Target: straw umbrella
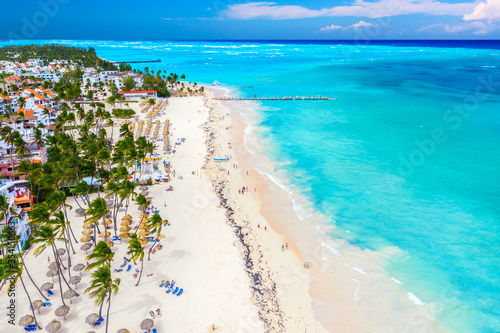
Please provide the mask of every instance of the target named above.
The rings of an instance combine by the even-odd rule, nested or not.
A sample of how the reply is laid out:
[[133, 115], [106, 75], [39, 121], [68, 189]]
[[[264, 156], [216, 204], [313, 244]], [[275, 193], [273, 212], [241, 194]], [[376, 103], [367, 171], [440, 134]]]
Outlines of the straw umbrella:
[[18, 323], [21, 326], [25, 327], [33, 324], [35, 321], [34, 317], [30, 315], [26, 315], [22, 317], [21, 317]]
[[62, 326], [60, 322], [54, 319], [46, 326], [45, 330], [50, 333], [53, 333], [59, 330]]
[[84, 229], [82, 232], [83, 235], [85, 236], [89, 236], [93, 234], [93, 230], [89, 229]]
[[100, 233], [99, 236], [99, 237], [104, 238], [106, 234], [107, 238], [108, 237], [112, 234], [111, 233], [107, 231], [104, 231]]
[[86, 317], [86, 318], [85, 322], [92, 326], [94, 326], [96, 322], [97, 323], [100, 318], [98, 314], [94, 313]]
[[53, 289], [54, 286], [53, 283], [52, 283], [49, 282], [45, 283], [39, 288], [43, 291], [47, 291]]
[[56, 309], [55, 314], [56, 316], [61, 317], [61, 316], [66, 320], [65, 316], [69, 313], [70, 309], [70, 307], [66, 305], [62, 305]]
[[54, 282], [54, 276], [57, 276], [58, 275], [58, 271], [56, 270], [49, 270], [46, 274], [47, 277], [51, 277], [53, 282]]
[[70, 303], [72, 303], [72, 297], [77, 297], [78, 295], [75, 291], [70, 289], [65, 292], [64, 291], [63, 298], [68, 299], [70, 299]]
[[81, 277], [79, 276], [74, 276], [70, 278], [68, 282], [71, 284], [74, 284], [76, 289], [77, 289], [77, 284], [81, 282]]
[[111, 225], [112, 224], [112, 220], [107, 218], [103, 223], [102, 221], [103, 226], [105, 223], [107, 225]]
[[140, 238], [139, 241], [142, 245], [144, 245], [148, 243], [149, 241], [149, 239], [145, 238]]
[[53, 262], [48, 265], [49, 270], [57, 270], [58, 268], [57, 262]]
[[92, 246], [91, 244], [87, 243], [86, 243], [82, 245], [80, 249], [86, 252], [87, 254], [87, 250], [91, 248]]
[[148, 232], [144, 230], [140, 230], [138, 233], [139, 236], [147, 236], [148, 234]]
[[63, 256], [66, 252], [66, 250], [62, 248], [61, 248], [57, 250], [57, 252], [59, 256]]
[[87, 242], [91, 241], [92, 238], [89, 234], [88, 236], [84, 236], [80, 238], [81, 242]]
[[147, 191], [142, 191], [140, 194], [146, 197], [147, 196], [149, 195], [149, 192]]
[[93, 223], [84, 223], [83, 226], [83, 228], [87, 229], [91, 229], [95, 226], [94, 225]]
[[122, 239], [130, 238], [130, 233], [126, 232], [123, 232], [119, 234], [119, 237]]
[[150, 188], [147, 186], [141, 186], [140, 185], [139, 190], [144, 191], [146, 191]]
[[40, 309], [43, 305], [43, 301], [41, 300], [36, 300], [31, 303], [31, 305], [32, 309], [38, 311], [38, 313], [40, 313]]
[[143, 320], [140, 325], [141, 330], [148, 330], [148, 332], [152, 329], [154, 325], [154, 321], [153, 320], [148, 318]]
[[84, 216], [85, 210], [81, 208], [79, 208], [75, 210], [76, 213], [78, 217]]
[[110, 240], [111, 241], [108, 241], [105, 243], [109, 246], [108, 247], [112, 248], [114, 246], [114, 242]]
[[141, 185], [147, 185], [147, 181], [143, 179], [144, 180], [140, 180], [139, 183]]
[[124, 225], [120, 227], [119, 231], [124, 232], [128, 232], [130, 230], [130, 226], [126, 225]]
[[129, 214], [125, 214], [122, 219], [130, 219], [133, 217]]
[[132, 221], [130, 220], [125, 220], [121, 222], [121, 226], [126, 226], [126, 227], [130, 226], [131, 223], [132, 225]]
[[80, 264], [75, 264], [77, 265], [73, 266], [73, 270], [76, 271], [80, 273], [80, 277], [81, 275], [81, 271], [85, 269], [86, 266], [82, 263], [78, 263]]
[[118, 333], [129, 333], [131, 332], [127, 329], [121, 329], [116, 332]]

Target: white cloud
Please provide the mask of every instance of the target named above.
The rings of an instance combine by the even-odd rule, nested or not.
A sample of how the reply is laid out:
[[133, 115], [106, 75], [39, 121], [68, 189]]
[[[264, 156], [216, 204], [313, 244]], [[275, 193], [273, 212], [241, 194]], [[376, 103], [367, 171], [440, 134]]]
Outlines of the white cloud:
[[[228, 9], [223, 12], [223, 16], [228, 19], [245, 20], [261, 19], [266, 20], [276, 20], [299, 19], [318, 17], [334, 17], [353, 16], [373, 18], [377, 18], [410, 14], [449, 15], [462, 16], [472, 12], [478, 3], [445, 3], [434, 0], [381, 0], [375, 2], [360, 0], [355, 0], [351, 5], [338, 6], [316, 10], [307, 8], [302, 6], [288, 5], [278, 5], [274, 2], [254, 2], [232, 5], [228, 6]], [[491, 1], [500, 1], [498, 0], [488, 0]]]
[[474, 9], [472, 13], [464, 15], [463, 19], [467, 21], [473, 20], [484, 19], [493, 19], [500, 18], [500, 0], [487, 0], [487, 2], [478, 4]]
[[359, 22], [349, 26], [343, 26], [333, 25], [324, 27], [319, 30], [325, 32], [336, 30], [340, 30], [357, 29], [362, 28], [373, 27], [378, 26], [364, 21], [361, 21]]
[[418, 32], [429, 33], [429, 34], [438, 33], [438, 34], [445, 33], [452, 35], [457, 35], [470, 34], [479, 36], [488, 34], [497, 30], [500, 28], [499, 22], [491, 20], [476, 20], [472, 21], [464, 21], [453, 24], [448, 24], [438, 23], [423, 27], [417, 30]]

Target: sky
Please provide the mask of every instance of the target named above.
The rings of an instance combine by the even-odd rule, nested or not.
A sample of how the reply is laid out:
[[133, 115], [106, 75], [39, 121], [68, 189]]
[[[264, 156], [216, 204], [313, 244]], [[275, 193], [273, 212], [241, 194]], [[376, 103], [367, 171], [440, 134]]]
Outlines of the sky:
[[0, 40], [41, 39], [158, 40], [227, 40], [346, 39], [353, 40], [392, 39], [500, 39], [500, 0], [311, 0], [307, 1], [289, 0], [259, 1], [224, 0], [148, 0], [139, 1], [123, 0], [23, 0], [21, 5], [16, 1], [4, 1], [1, 7]]

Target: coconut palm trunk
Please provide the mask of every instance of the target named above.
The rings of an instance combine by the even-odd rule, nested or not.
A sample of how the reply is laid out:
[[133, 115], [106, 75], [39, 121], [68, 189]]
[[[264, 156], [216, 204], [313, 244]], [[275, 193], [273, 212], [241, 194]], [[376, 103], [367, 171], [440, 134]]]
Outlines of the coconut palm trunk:
[[[21, 276], [19, 278], [23, 287], [24, 290], [28, 298], [29, 305], [30, 304], [32, 304], [32, 302], [29, 294], [27, 290], [23, 280]], [[37, 328], [42, 329], [42, 327], [38, 324], [34, 310], [35, 309], [31, 306], [30, 305], [32, 312], [33, 316], [35, 320], [35, 322], [37, 326]]]

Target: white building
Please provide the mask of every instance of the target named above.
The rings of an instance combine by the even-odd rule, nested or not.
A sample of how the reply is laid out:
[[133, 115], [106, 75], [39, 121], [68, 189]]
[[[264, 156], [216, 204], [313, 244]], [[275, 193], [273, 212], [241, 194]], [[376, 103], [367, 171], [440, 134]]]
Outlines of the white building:
[[119, 94], [125, 97], [127, 100], [132, 101], [137, 101], [143, 99], [143, 98], [148, 99], [153, 98], [157, 99], [157, 91], [155, 90], [143, 90], [139, 91], [120, 91]]
[[[0, 194], [5, 196], [9, 205], [9, 209], [2, 220], [0, 222], [0, 233], [6, 227], [12, 228], [20, 238], [20, 247], [22, 250], [31, 232], [31, 227], [27, 224], [29, 223], [28, 212], [32, 210], [33, 202], [31, 194], [26, 186], [27, 182], [25, 181], [14, 181], [0, 179]], [[19, 249], [15, 248], [12, 252], [17, 253]]]

